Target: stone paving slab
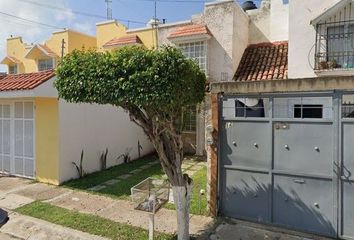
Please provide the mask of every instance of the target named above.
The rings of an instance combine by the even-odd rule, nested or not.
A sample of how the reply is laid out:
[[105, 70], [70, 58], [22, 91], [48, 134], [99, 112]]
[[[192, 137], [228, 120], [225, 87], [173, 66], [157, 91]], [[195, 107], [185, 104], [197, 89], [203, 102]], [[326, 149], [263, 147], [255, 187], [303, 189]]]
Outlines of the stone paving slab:
[[109, 180], [103, 183], [103, 184], [108, 185], [114, 185], [120, 182], [122, 180], [116, 179], [111, 179], [113, 180]]
[[149, 168], [152, 166], [150, 165], [142, 165], [144, 166], [140, 166], [138, 169], [144, 170]]
[[36, 183], [34, 184], [29, 184], [25, 189], [17, 190], [19, 191], [14, 191], [13, 193], [39, 201], [41, 201], [55, 198], [67, 192], [71, 191], [71, 190], [46, 184], [40, 183]]
[[29, 184], [33, 181], [24, 179], [12, 177], [0, 177], [0, 195], [5, 193], [9, 191], [12, 191], [16, 189], [22, 188], [24, 185], [25, 184]]
[[124, 180], [132, 176], [132, 174], [123, 174], [125, 175], [121, 175], [116, 178], [118, 179]]
[[72, 210], [75, 210], [80, 211], [86, 213], [94, 214], [103, 209], [108, 207], [113, 204], [116, 200], [106, 197], [98, 195], [94, 195], [89, 193], [79, 191], [75, 191], [70, 194], [49, 202], [50, 204], [65, 208]]
[[[98, 240], [106, 240], [106, 238], [101, 237], [93, 235], [51, 223], [38, 219], [27, 216], [22, 215], [15, 213], [10, 213], [10, 219], [0, 230], [1, 234], [7, 234], [18, 238], [17, 239], [36, 240]], [[8, 238], [11, 239], [16, 239], [16, 238]]]
[[131, 171], [130, 170], [130, 174], [136, 174], [141, 172], [143, 170], [141, 169], [138, 168], [138, 169]]
[[10, 193], [5, 195], [0, 198], [0, 207], [3, 208], [13, 210], [17, 208], [33, 202], [34, 202], [34, 199], [33, 199], [19, 195]]
[[94, 191], [99, 191], [106, 188], [108, 186], [102, 185], [99, 185], [92, 187], [87, 190]]

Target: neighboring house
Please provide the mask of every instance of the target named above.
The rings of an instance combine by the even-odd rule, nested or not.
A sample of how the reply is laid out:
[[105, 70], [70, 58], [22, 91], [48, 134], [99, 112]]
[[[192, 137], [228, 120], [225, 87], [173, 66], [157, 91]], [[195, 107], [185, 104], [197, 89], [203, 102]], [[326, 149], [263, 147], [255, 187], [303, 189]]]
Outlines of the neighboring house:
[[115, 49], [123, 46], [134, 45], [141, 45], [146, 47], [152, 49], [156, 47], [156, 29], [150, 24], [143, 28], [133, 29], [129, 29], [125, 26], [115, 20], [105, 21], [107, 22], [96, 23], [97, 44], [97, 48], [99, 51], [103, 51]]
[[[174, 45], [182, 50], [183, 53], [188, 57], [196, 60], [200, 67], [206, 74], [208, 82], [225, 81], [231, 81], [244, 50], [248, 43], [248, 26], [249, 20], [247, 14], [237, 5], [232, 1], [217, 1], [219, 2], [206, 3], [203, 13], [193, 16], [191, 20], [180, 22], [164, 24], [159, 25], [158, 30], [158, 45]], [[206, 124], [210, 115], [209, 97], [206, 97], [205, 102], [199, 106], [191, 106], [190, 113], [185, 115], [184, 138], [185, 147], [187, 152], [203, 155], [206, 153], [205, 134]]]
[[209, 207], [213, 214], [271, 224], [288, 228], [337, 238], [354, 239], [354, 177], [354, 151], [352, 145], [354, 133], [354, 34], [352, 30], [354, 23], [354, 3], [350, 0], [313, 0], [309, 1], [295, 0], [288, 1], [275, 0], [267, 1], [263, 0], [260, 8], [247, 11], [249, 22], [248, 45], [237, 68], [232, 82], [216, 82], [211, 84], [211, 122], [207, 132], [210, 194]]
[[96, 39], [95, 37], [68, 29], [68, 30], [59, 31], [52, 34], [51, 38], [42, 44], [28, 44], [23, 42], [21, 37], [12, 37], [7, 40], [7, 56], [0, 63], [8, 66], [8, 73], [11, 74], [30, 73], [40, 71], [55, 69], [56, 66], [62, 54], [66, 54], [71, 52], [75, 49], [88, 48], [96, 48]]
[[0, 76], [0, 172], [12, 175], [35, 179], [39, 181], [57, 185], [73, 178], [77, 178], [78, 174], [72, 162], [79, 164], [81, 152], [84, 152], [83, 169], [87, 173], [101, 170], [100, 156], [108, 148], [107, 168], [122, 163], [124, 159], [117, 159], [121, 154], [128, 153], [132, 160], [147, 154], [153, 151], [153, 147], [141, 129], [130, 121], [129, 115], [121, 109], [108, 105], [86, 104], [72, 104], [58, 98], [58, 94], [53, 85], [55, 78], [54, 68], [60, 59], [63, 39], [65, 43], [64, 55], [76, 49], [87, 48], [96, 48], [96, 38], [69, 30], [54, 33], [51, 39], [42, 44], [27, 45], [19, 38], [8, 38], [7, 57], [1, 62], [9, 66], [9, 74]]

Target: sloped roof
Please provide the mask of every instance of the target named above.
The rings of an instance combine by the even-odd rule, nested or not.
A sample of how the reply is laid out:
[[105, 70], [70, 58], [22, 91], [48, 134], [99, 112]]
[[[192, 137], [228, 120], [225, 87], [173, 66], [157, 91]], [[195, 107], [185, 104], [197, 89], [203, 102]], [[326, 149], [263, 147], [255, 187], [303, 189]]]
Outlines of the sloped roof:
[[274, 42], [272, 43], [264, 43], [249, 45], [246, 49], [244, 53], [238, 68], [234, 77], [234, 81], [252, 81], [269, 80], [288, 79], [288, 42]]
[[48, 71], [43, 71], [34, 73], [18, 74], [13, 74], [7, 75], [4, 77], [2, 79], [0, 75], [0, 91], [26, 90], [31, 90], [55, 76], [55, 74], [53, 70], [46, 70]]
[[26, 55], [25, 57], [27, 58], [31, 58], [31, 56], [32, 52], [36, 49], [40, 50], [43, 54], [49, 57], [58, 57], [58, 55], [46, 45], [41, 44], [37, 44], [33, 46]]
[[19, 63], [21, 62], [16, 58], [12, 56], [9, 56], [9, 55], [5, 57], [1, 62], [1, 64], [8, 64], [9, 62], [18, 64]]
[[105, 48], [117, 46], [128, 45], [138, 44], [142, 44], [142, 42], [140, 38], [136, 35], [127, 35], [129, 36], [118, 37], [120, 38], [115, 38], [109, 41], [102, 46]]
[[181, 27], [177, 28], [175, 31], [171, 32], [168, 38], [174, 38], [191, 36], [200, 35], [211, 35], [211, 34], [207, 26], [203, 24], [190, 24], [192, 25], [188, 25]]
[[319, 15], [318, 15], [313, 19], [311, 20], [311, 24], [314, 25], [315, 25], [337, 13], [338, 11], [342, 9], [346, 6], [353, 2], [353, 0], [337, 0], [337, 2], [332, 3], [330, 6], [325, 9], [321, 9], [320, 11], [321, 11]]

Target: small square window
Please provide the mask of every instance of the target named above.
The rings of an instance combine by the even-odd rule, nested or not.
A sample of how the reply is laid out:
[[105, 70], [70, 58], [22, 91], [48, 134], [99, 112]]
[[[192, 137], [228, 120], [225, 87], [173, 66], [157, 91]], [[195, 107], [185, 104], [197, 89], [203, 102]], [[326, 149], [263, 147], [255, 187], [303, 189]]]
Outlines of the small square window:
[[301, 119], [310, 118], [323, 118], [323, 105], [313, 105], [305, 104], [307, 105], [299, 104], [295, 104], [294, 107], [294, 118], [303, 118]]

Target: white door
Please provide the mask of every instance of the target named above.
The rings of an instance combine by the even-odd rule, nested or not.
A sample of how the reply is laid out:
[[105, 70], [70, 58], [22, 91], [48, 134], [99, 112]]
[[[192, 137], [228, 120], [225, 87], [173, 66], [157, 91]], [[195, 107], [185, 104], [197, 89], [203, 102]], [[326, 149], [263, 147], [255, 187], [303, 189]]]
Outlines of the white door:
[[35, 176], [34, 143], [34, 107], [33, 102], [29, 101], [22, 102], [6, 103], [0, 104], [2, 110], [0, 123], [1, 127], [0, 134], [1, 138], [0, 149], [0, 158], [2, 161], [2, 171], [8, 174], [32, 178]]
[[2, 166], [1, 170], [5, 173], [10, 174], [11, 172], [11, 121], [11, 105], [9, 104], [0, 104], [0, 161]]

